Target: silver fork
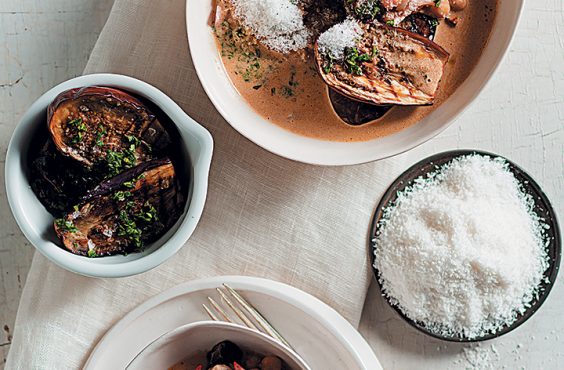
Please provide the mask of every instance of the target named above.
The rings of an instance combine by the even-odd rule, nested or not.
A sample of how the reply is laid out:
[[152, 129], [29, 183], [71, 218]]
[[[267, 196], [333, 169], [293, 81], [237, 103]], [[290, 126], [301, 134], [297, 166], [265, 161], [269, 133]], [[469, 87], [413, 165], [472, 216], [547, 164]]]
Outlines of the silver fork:
[[[229, 309], [240, 319], [243, 324], [249, 328], [263, 333], [282, 343], [286, 346], [292, 349], [292, 347], [268, 321], [247, 301], [235, 290], [228, 285], [224, 283], [222, 288], [216, 288], [220, 297], [220, 302], [224, 302]], [[215, 321], [224, 321], [234, 323], [234, 321], [229, 315], [223, 307], [212, 298], [208, 296], [207, 298], [212, 308], [211, 310], [206, 304], [202, 304], [203, 308], [211, 319]]]

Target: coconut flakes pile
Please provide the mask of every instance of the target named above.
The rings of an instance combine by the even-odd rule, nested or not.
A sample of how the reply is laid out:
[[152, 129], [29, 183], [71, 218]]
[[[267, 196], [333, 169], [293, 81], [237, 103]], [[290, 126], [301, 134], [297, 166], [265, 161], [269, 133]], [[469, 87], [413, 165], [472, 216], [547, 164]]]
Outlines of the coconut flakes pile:
[[257, 39], [266, 46], [276, 51], [283, 53], [287, 53], [305, 48], [307, 45], [310, 33], [306, 28], [303, 22], [303, 14], [296, 4], [289, 0], [232, 0], [236, 16], [242, 20], [244, 26], [250, 28]]
[[533, 211], [533, 201], [530, 195], [525, 194], [503, 159], [477, 155], [471, 155], [455, 159], [426, 178], [420, 178], [410, 187], [399, 193], [396, 202], [384, 212], [379, 233], [374, 240], [375, 266], [380, 271], [380, 281], [385, 295], [409, 318], [424, 323], [429, 330], [441, 335], [475, 338], [498, 330], [515, 321], [518, 314], [524, 312], [538, 293], [538, 288], [548, 264], [544, 231], [545, 225]]
[[347, 18], [346, 20], [333, 26], [319, 36], [318, 41], [318, 47], [320, 54], [329, 55], [334, 59], [339, 60], [343, 59], [345, 47], [354, 47], [363, 34], [363, 30], [357, 21], [351, 18]]

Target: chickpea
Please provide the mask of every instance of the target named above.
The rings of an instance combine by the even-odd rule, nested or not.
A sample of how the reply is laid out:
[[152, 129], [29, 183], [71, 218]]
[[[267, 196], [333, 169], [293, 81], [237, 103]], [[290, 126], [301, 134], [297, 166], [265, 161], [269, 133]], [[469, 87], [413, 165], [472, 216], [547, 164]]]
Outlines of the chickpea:
[[468, 1], [469, 0], [449, 0], [450, 6], [453, 11], [458, 11], [462, 10], [467, 7]]
[[245, 362], [246, 367], [251, 369], [258, 368], [261, 360], [258, 355], [252, 355], [248, 357]]
[[436, 17], [441, 19], [447, 17], [450, 12], [450, 5], [449, 0], [441, 0], [438, 6], [434, 5], [429, 5], [431, 6], [426, 7], [427, 12], [432, 16]]
[[216, 365], [212, 368], [209, 370], [232, 370], [231, 367], [227, 366], [228, 365], [219, 364], [217, 365]]
[[282, 363], [280, 359], [278, 357], [274, 356], [267, 356], [262, 359], [261, 364], [261, 369], [264, 370], [281, 370], [282, 368]]

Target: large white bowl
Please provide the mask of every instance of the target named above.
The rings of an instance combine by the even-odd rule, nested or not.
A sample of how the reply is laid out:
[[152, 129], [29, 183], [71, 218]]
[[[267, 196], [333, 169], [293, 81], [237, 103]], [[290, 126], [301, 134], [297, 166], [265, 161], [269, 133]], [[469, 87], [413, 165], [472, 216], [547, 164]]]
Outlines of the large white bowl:
[[236, 344], [244, 350], [249, 350], [259, 354], [279, 356], [292, 370], [311, 370], [303, 360], [292, 350], [269, 337], [256, 331], [238, 325], [222, 322], [202, 321], [184, 325], [161, 336], [142, 350], [126, 368], [128, 370], [161, 369], [166, 369], [177, 363], [198, 353], [207, 353], [216, 344], [227, 339]]
[[301, 136], [283, 129], [267, 121], [253, 110], [232, 85], [222, 64], [213, 34], [208, 24], [212, 0], [187, 0], [186, 12], [188, 37], [194, 66], [205, 91], [216, 108], [229, 123], [239, 132], [258, 145], [278, 155], [301, 162], [322, 165], [352, 165], [377, 160], [398, 154], [413, 148], [432, 138], [445, 129], [460, 115], [477, 96], [484, 87], [500, 63], [510, 44], [525, 0], [498, 0], [497, 15], [488, 44], [484, 50], [478, 63], [466, 80], [447, 101], [415, 125], [389, 136], [365, 142], [329, 142]]
[[[110, 74], [93, 74], [75, 78], [62, 83], [49, 90], [33, 103], [16, 127], [7, 150], [5, 172], [7, 197], [13, 214], [20, 228], [29, 241], [44, 255], [58, 265], [66, 269], [83, 275], [97, 277], [122, 277], [144, 272], [157, 266], [172, 256], [183, 246], [194, 230], [202, 213], [207, 193], [208, 177], [213, 148], [213, 141], [209, 132], [184, 113], [182, 109], [171, 99], [158, 89], [144, 82], [127, 76]], [[161, 238], [147, 247], [143, 252], [96, 258], [90, 258], [73, 254], [62, 248], [53, 230], [53, 217], [40, 202], [30, 187], [27, 157], [33, 135], [37, 130], [39, 125], [46, 125], [46, 109], [58, 94], [66, 90], [91, 85], [98, 85], [122, 89], [147, 99], [157, 105], [174, 123], [178, 130], [185, 160], [183, 170], [190, 175], [189, 193], [184, 213], [177, 223]]]

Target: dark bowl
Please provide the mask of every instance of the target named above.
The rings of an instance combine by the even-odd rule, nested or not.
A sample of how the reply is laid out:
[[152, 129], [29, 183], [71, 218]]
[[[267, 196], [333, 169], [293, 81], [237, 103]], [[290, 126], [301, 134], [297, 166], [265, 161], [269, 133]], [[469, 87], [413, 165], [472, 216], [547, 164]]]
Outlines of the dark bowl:
[[[501, 336], [517, 328], [531, 317], [540, 307], [547, 298], [556, 278], [559, 268], [562, 253], [561, 246], [561, 237], [557, 217], [547, 197], [537, 183], [523, 170], [518, 166], [505, 158], [496, 154], [474, 150], [456, 150], [439, 153], [424, 159], [410, 167], [393, 182], [382, 197], [375, 211], [370, 232], [369, 247], [374, 275], [385, 299], [400, 316], [413, 327], [426, 334], [442, 340], [454, 342], [475, 342], [487, 340]], [[375, 258], [372, 240], [376, 235], [384, 209], [396, 201], [397, 193], [403, 190], [417, 178], [428, 174], [457, 157], [470, 154], [476, 154], [505, 159], [509, 165], [509, 169], [520, 183], [525, 191], [533, 197], [534, 203], [534, 212], [550, 227], [545, 231], [545, 235], [548, 240], [548, 247], [549, 266], [544, 274], [545, 279], [541, 282], [538, 296], [532, 301], [530, 306], [523, 314], [519, 314], [516, 321], [509, 325], [500, 328], [497, 332], [470, 339], [465, 337], [440, 335], [428, 330], [424, 323], [410, 319], [396, 306], [391, 304], [389, 300], [383, 293], [381, 284], [379, 280], [380, 275], [378, 269], [374, 267]]]

